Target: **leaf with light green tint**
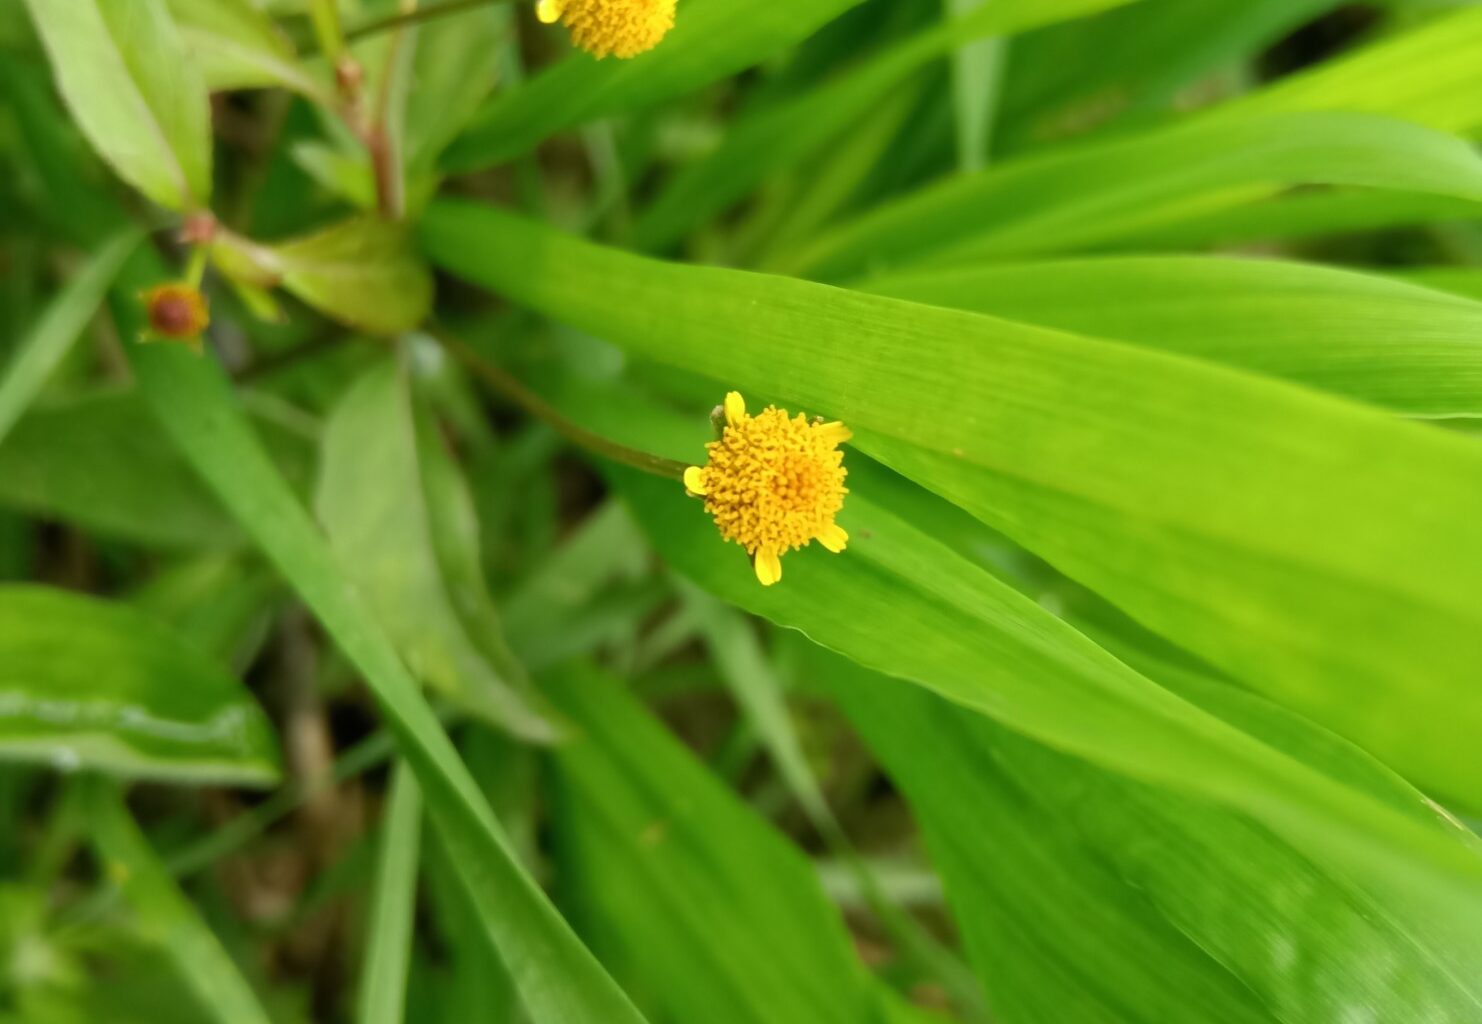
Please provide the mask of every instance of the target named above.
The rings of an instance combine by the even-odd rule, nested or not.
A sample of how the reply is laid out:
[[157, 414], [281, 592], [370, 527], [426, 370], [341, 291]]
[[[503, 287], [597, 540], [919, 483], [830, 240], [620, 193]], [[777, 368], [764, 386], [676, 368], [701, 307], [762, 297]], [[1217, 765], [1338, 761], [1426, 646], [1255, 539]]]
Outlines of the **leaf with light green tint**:
[[369, 944], [362, 968], [357, 1021], [361, 1024], [401, 1024], [405, 1018], [408, 969], [413, 945], [422, 811], [421, 795], [412, 772], [403, 764], [398, 764], [393, 773], [390, 794], [385, 815], [368, 927]]
[[792, 0], [787, 4], [760, 5], [751, 0], [688, 0], [678, 13], [676, 26], [658, 48], [629, 60], [599, 60], [577, 52], [520, 85], [493, 97], [445, 155], [444, 164], [453, 171], [469, 171], [504, 161], [526, 152], [551, 134], [606, 116], [635, 110], [670, 97], [689, 93], [756, 63], [802, 40], [861, 0]]
[[456, 560], [466, 567], [452, 577], [438, 551], [457, 525], [471, 522], [470, 500], [431, 423], [414, 411], [409, 372], [388, 360], [364, 375], [341, 400], [326, 424], [315, 508], [341, 564], [369, 600], [385, 630], [411, 672], [465, 710], [527, 739], [548, 742], [556, 736], [519, 664], [509, 652], [478, 568], [476, 547]]
[[369, 215], [354, 218], [298, 239], [261, 246], [227, 234], [218, 239], [212, 252], [224, 274], [257, 286], [279, 285], [320, 312], [349, 326], [377, 335], [397, 334], [417, 327], [430, 311], [434, 292], [431, 273], [411, 245], [404, 227]]
[[872, 281], [865, 287], [875, 293], [1162, 349], [1279, 377], [1416, 416], [1482, 416], [1482, 304], [1374, 275], [1293, 262], [1195, 258], [1108, 257], [914, 272]]
[[[800, 643], [800, 671], [837, 700], [909, 800], [922, 827], [970, 953], [1003, 1021], [1077, 1020], [1255, 1022], [1339, 1020], [1356, 1005], [1385, 1021], [1463, 1020], [1476, 1006], [1445, 975], [1446, 965], [1429, 957], [1412, 921], [1388, 914], [1331, 865], [1307, 857], [1246, 817], [1107, 772], [1034, 743], [988, 720]], [[1244, 705], [1293, 739], [1293, 753], [1345, 758], [1363, 771], [1384, 771], [1355, 750], [1301, 721], [1227, 687], [1209, 686], [1204, 697]], [[1374, 795], [1404, 804], [1418, 819], [1431, 816], [1423, 798], [1391, 775]]]
[[109, 880], [116, 885], [132, 911], [136, 931], [160, 948], [172, 961], [197, 998], [200, 1006], [222, 1024], [270, 1024], [270, 1019], [251, 988], [189, 899], [181, 892], [134, 821], [117, 786], [98, 779], [84, 781], [90, 836]]
[[0, 587], [0, 758], [95, 769], [126, 777], [259, 786], [273, 783], [278, 777], [278, 753], [270, 724], [245, 687], [202, 653], [151, 618], [127, 607], [40, 586], [10, 585]]
[[1211, 198], [1246, 188], [1256, 193], [1296, 184], [1353, 185], [1482, 200], [1482, 158], [1462, 140], [1414, 124], [1373, 115], [1321, 112], [1274, 114], [1189, 123], [1013, 160], [976, 174], [942, 182], [878, 207], [828, 234], [790, 262], [813, 276], [837, 277], [869, 268], [927, 260], [939, 263], [1044, 253], [1106, 245], [1122, 236], [1179, 221]]
[[311, 99], [331, 104], [336, 101], [329, 87], [309, 73], [301, 63], [292, 43], [267, 14], [260, 10], [249, 0], [168, 0], [188, 52], [201, 68], [207, 85], [212, 91], [278, 87], [293, 90]]
[[468, 124], [484, 100], [494, 91], [498, 65], [493, 58], [512, 30], [513, 12], [509, 6], [494, 5], [436, 19], [417, 28], [414, 86], [408, 98], [405, 154], [408, 167], [425, 172], [435, 167], [438, 157]]
[[489, 207], [445, 202], [430, 209], [422, 232], [433, 258], [455, 273], [642, 356], [709, 377], [728, 388], [849, 423], [858, 448], [956, 503], [1159, 632], [1244, 681], [1360, 743], [1433, 790], [1464, 802], [1482, 780], [1470, 737], [1482, 724], [1482, 705], [1455, 700], [1482, 671], [1482, 617], [1474, 593], [1482, 571], [1482, 526], [1471, 511], [1482, 497], [1482, 450], [1464, 439], [1287, 384], [1179, 356], [779, 277], [658, 262], [581, 242]]
[[1305, 110], [1345, 110], [1390, 115], [1424, 124], [1440, 130], [1475, 136], [1482, 128], [1482, 9], [1473, 4], [1301, 73], [1281, 80], [1212, 114], [1213, 118], [1257, 112]]
[[571, 670], [550, 685], [553, 701], [580, 726], [583, 736], [555, 752], [558, 792], [555, 826], [558, 855], [570, 885], [574, 913], [629, 987], [652, 1003], [655, 1019], [696, 1024], [860, 1024], [879, 1019], [880, 1008], [836, 910], [827, 903], [814, 873], [801, 854], [746, 807], [612, 680], [591, 670]]
[[305, 302], [348, 325], [377, 334], [393, 334], [412, 329], [426, 317], [431, 307], [433, 288], [430, 272], [411, 246], [403, 228], [370, 217], [353, 220], [302, 239], [273, 246], [284, 287]]
[[0, 367], [0, 448], [11, 430], [91, 320], [127, 257], [140, 240], [139, 232], [128, 231], [102, 246], [54, 299], [42, 319], [20, 344], [19, 349], [8, 365]]
[[80, 129], [118, 174], [157, 204], [175, 210], [189, 210], [207, 205], [211, 191], [211, 145], [208, 97], [195, 63], [188, 59], [183, 42], [162, 0], [26, 0], [39, 35], [46, 47], [61, 92]]
[[506, 964], [534, 1024], [642, 1024], [643, 1018], [578, 940], [525, 869], [517, 861], [505, 835], [434, 714], [361, 597], [281, 475], [277, 472], [237, 407], [231, 387], [215, 365], [174, 346], [134, 346], [129, 353], [140, 388], [166, 432], [316, 616], [365, 679], [423, 792], [429, 818], [449, 853], [458, 884], [479, 922], [482, 937]]
[[794, 165], [819, 152], [855, 122], [868, 116], [913, 74], [956, 47], [983, 36], [1013, 34], [1050, 22], [1122, 5], [1132, 0], [997, 0], [907, 37], [822, 87], [805, 92], [800, 98], [739, 123], [712, 155], [680, 172], [638, 221], [634, 241], [642, 248], [660, 248], [673, 242], [689, 229], [742, 198], [768, 175]]

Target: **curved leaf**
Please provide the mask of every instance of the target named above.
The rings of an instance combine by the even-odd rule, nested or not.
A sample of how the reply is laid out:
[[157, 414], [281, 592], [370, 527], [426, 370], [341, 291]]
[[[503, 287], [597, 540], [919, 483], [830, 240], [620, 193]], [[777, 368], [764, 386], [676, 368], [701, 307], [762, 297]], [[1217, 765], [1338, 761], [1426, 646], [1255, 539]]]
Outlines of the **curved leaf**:
[[212, 90], [231, 90], [270, 87], [284, 87], [328, 105], [336, 102], [332, 92], [303, 68], [291, 42], [270, 18], [247, 0], [168, 0], [179, 25], [187, 49], [202, 69], [207, 86]]
[[1202, 258], [1110, 257], [924, 271], [869, 282], [871, 292], [1167, 350], [1298, 382], [1416, 416], [1482, 416], [1482, 304], [1368, 274], [1292, 262]]
[[36, 28], [46, 47], [63, 97], [82, 131], [118, 174], [156, 203], [177, 211], [206, 206], [211, 194], [211, 142], [208, 97], [195, 63], [187, 58], [184, 45], [163, 0], [27, 0]]
[[37, 586], [0, 586], [0, 757], [33, 760], [69, 768], [90, 767], [129, 777], [256, 785], [270, 784], [278, 778], [277, 748], [269, 723], [244, 686], [194, 648], [149, 617], [124, 606]]

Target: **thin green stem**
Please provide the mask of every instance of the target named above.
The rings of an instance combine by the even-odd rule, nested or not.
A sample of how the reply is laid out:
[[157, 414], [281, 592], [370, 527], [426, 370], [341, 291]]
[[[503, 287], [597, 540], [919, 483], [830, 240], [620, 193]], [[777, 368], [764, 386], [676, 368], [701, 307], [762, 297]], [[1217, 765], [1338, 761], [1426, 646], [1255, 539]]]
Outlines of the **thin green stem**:
[[446, 0], [446, 2], [408, 12], [403, 12], [373, 20], [349, 29], [345, 34], [345, 38], [352, 42], [369, 36], [399, 29], [408, 26], [498, 2], [509, 2], [509, 0]]
[[542, 420], [571, 442], [609, 459], [668, 479], [681, 480], [688, 466], [682, 462], [668, 459], [621, 445], [584, 428], [569, 419], [502, 368], [487, 360], [470, 346], [443, 328], [430, 328], [429, 333], [451, 354], [485, 384], [536, 418]]

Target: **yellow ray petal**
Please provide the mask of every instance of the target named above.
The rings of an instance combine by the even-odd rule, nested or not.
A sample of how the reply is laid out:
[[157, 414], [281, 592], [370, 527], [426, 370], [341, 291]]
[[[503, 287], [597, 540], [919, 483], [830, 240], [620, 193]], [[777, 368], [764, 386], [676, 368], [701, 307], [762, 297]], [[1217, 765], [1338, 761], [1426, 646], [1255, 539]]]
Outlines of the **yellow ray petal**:
[[780, 581], [782, 574], [782, 568], [780, 558], [777, 552], [770, 550], [758, 550], [754, 557], [754, 569], [759, 580], [763, 586], [770, 586]]
[[724, 402], [724, 410], [728, 425], [734, 426], [745, 418], [746, 414], [745, 401], [739, 392], [732, 391], [726, 394]]
[[830, 524], [817, 538], [824, 547], [834, 553], [840, 553], [846, 549], [848, 538], [847, 532], [835, 524]]
[[706, 492], [703, 469], [699, 467], [689, 467], [683, 473], [683, 483], [688, 493], [695, 496], [704, 496]]
[[548, 24], [555, 23], [560, 17], [562, 13], [562, 5], [561, 0], [539, 0], [536, 9], [537, 18], [543, 23]]
[[825, 442], [836, 445], [852, 439], [852, 431], [841, 422], [835, 421], [817, 425], [814, 430]]

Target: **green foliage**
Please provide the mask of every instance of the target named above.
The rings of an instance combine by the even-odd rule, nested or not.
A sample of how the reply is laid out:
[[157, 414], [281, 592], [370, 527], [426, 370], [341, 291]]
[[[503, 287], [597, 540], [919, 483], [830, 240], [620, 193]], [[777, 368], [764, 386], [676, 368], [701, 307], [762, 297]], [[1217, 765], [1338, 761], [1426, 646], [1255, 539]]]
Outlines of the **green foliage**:
[[[0, 7], [0, 1024], [395, 1024], [989, 1024], [1472, 1022], [1482, 1004], [1482, 843], [1477, 838], [1482, 660], [1482, 333], [1482, 8], [1448, 0], [678, 0], [675, 27], [648, 53], [594, 60], [522, 0], [30, 0]], [[736, 503], [746, 530], [771, 513], [714, 465], [690, 495], [732, 392], [847, 426], [846, 551], [793, 550], [770, 587], [711, 517]], [[168, 281], [202, 289], [211, 315], [200, 343], [142, 342], [144, 291]], [[810, 523], [814, 457], [780, 434], [746, 471]], [[629, 0], [584, 0], [629, 28]]]

